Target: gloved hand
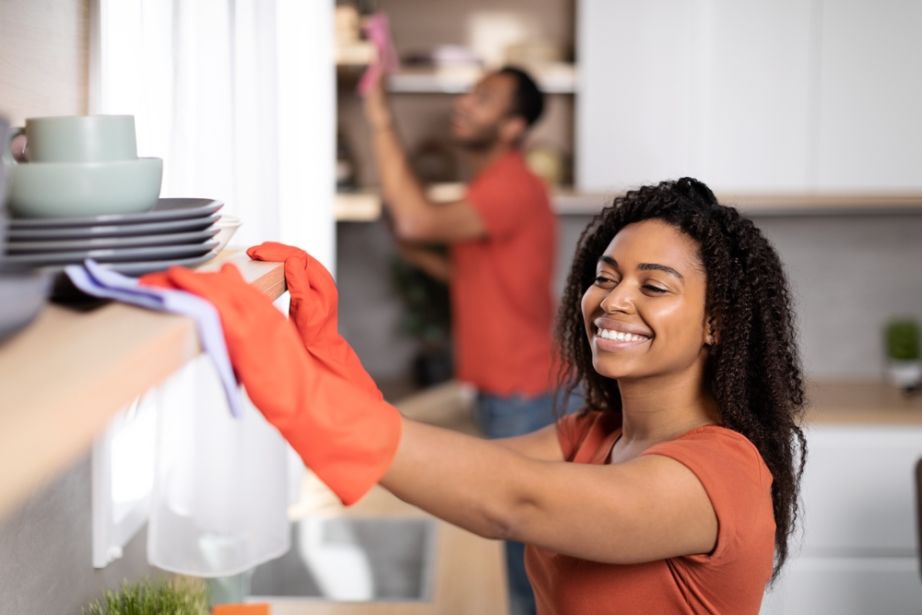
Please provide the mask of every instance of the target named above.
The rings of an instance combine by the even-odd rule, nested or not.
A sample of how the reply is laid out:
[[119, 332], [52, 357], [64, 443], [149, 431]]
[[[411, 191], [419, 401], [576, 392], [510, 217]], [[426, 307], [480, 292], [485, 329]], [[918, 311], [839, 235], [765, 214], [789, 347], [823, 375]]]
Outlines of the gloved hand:
[[289, 315], [296, 327], [306, 349], [334, 372], [379, 398], [383, 398], [373, 379], [369, 376], [351, 346], [339, 335], [337, 314], [338, 292], [332, 277], [320, 262], [301, 249], [276, 242], [265, 242], [246, 251], [253, 260], [276, 262], [284, 262], [286, 284], [291, 297]]
[[345, 378], [305, 350], [295, 328], [262, 292], [246, 283], [234, 265], [226, 264], [217, 272], [196, 272], [182, 268], [172, 268], [166, 273], [142, 277], [140, 283], [163, 286], [167, 284], [199, 296], [211, 302], [219, 313], [231, 361], [251, 400], [294, 448], [308, 467], [347, 505], [357, 501], [384, 475], [396, 452], [401, 432], [401, 417], [395, 408]]

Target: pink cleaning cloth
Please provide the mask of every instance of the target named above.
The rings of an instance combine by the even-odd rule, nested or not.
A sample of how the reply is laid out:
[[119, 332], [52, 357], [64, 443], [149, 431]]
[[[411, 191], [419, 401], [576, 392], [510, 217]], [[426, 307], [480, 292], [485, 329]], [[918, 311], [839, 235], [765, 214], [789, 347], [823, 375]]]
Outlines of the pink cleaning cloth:
[[374, 44], [377, 51], [377, 59], [368, 67], [358, 83], [358, 92], [361, 96], [365, 96], [376, 81], [386, 74], [395, 72], [399, 67], [399, 59], [393, 43], [388, 19], [386, 15], [379, 12], [367, 18], [363, 28], [368, 39]]

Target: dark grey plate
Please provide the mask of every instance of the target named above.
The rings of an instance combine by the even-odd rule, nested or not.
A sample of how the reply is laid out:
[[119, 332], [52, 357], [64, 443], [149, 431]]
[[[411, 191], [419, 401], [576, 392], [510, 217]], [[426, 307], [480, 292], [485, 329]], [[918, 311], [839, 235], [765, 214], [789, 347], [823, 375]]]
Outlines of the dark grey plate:
[[[192, 268], [203, 264], [214, 258], [219, 253], [211, 251], [206, 254], [194, 257], [178, 259], [169, 259], [129, 262], [100, 263], [101, 266], [129, 276], [138, 276], [163, 271], [175, 266]], [[56, 302], [70, 304], [96, 304], [105, 301], [89, 297], [75, 287], [64, 271], [64, 265], [42, 266], [41, 271], [53, 275], [54, 281], [51, 296]]]
[[204, 242], [212, 238], [219, 233], [219, 229], [211, 228], [204, 231], [168, 234], [143, 235], [132, 237], [105, 237], [86, 239], [34, 241], [10, 241], [6, 247], [7, 253], [12, 256], [33, 253], [44, 253], [68, 251], [82, 251], [106, 249], [118, 249], [151, 246], [165, 246], [181, 244], [191, 244], [197, 242]]
[[101, 250], [91, 250], [34, 254], [4, 257], [4, 262], [11, 264], [18, 264], [36, 266], [79, 263], [86, 259], [93, 259], [99, 262], [131, 262], [161, 260], [175, 258], [191, 258], [203, 255], [217, 246], [219, 242], [209, 241], [182, 245]]
[[9, 221], [11, 229], [23, 229], [97, 226], [102, 225], [126, 225], [180, 220], [205, 216], [216, 212], [223, 206], [222, 202], [210, 199], [188, 198], [161, 198], [151, 210], [139, 213], [121, 214], [111, 214], [83, 217], [61, 218], [14, 218]]
[[212, 214], [207, 216], [171, 221], [140, 224], [116, 225], [58, 228], [10, 228], [7, 235], [8, 241], [80, 240], [101, 237], [125, 237], [169, 233], [201, 231], [207, 228], [220, 219], [220, 214]]

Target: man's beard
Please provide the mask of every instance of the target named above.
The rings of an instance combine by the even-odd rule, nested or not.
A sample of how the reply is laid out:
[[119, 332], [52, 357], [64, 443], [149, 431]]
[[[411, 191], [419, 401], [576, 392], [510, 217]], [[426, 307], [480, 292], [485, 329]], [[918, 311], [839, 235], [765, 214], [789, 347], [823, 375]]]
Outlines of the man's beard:
[[461, 148], [470, 152], [477, 153], [486, 151], [492, 149], [499, 140], [499, 129], [495, 126], [482, 129], [472, 136], [466, 137], [456, 137], [454, 141]]

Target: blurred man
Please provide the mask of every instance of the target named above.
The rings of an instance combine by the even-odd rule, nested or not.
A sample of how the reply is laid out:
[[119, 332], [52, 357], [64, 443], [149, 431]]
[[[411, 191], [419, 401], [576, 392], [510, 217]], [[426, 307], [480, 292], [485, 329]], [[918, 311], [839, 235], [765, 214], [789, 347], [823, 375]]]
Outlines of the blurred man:
[[[485, 435], [494, 439], [528, 433], [553, 422], [552, 325], [554, 309], [551, 289], [556, 247], [556, 220], [544, 182], [527, 168], [521, 150], [525, 136], [543, 112], [544, 98], [532, 78], [520, 69], [507, 67], [485, 75], [470, 92], [455, 100], [450, 128], [454, 141], [471, 155], [476, 173], [461, 201], [433, 203], [410, 168], [396, 132], [388, 102], [379, 82], [365, 98], [365, 112], [373, 137], [373, 146], [385, 204], [392, 216], [402, 255], [427, 273], [450, 284], [457, 379], [472, 384], [478, 391], [474, 417]], [[534, 602], [524, 569], [522, 545], [506, 543], [511, 614], [534, 613]], [[451, 247], [448, 258], [417, 244], [445, 243]]]

